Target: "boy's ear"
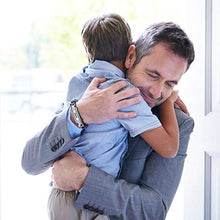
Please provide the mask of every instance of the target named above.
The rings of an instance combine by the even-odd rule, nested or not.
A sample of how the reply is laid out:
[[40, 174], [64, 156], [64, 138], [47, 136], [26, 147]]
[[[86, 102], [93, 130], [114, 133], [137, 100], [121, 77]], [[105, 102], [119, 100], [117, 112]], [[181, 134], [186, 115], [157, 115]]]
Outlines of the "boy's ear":
[[126, 69], [130, 69], [133, 65], [136, 59], [136, 46], [132, 44], [128, 49], [127, 55], [125, 61], [125, 63], [124, 64]]

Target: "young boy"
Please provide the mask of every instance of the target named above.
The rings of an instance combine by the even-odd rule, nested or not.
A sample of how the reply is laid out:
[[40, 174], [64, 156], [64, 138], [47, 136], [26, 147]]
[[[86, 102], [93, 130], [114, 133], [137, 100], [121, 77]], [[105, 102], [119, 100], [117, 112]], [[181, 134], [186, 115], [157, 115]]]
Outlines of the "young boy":
[[[70, 134], [72, 129], [76, 129], [74, 123], [84, 130], [76, 145], [71, 148], [85, 158], [88, 165], [92, 164], [102, 169], [113, 176], [117, 178], [127, 147], [127, 137], [128, 133], [133, 137], [139, 134], [151, 145], [153, 149], [163, 156], [168, 157], [174, 157], [178, 149], [178, 128], [174, 111], [174, 103], [177, 98], [177, 92], [173, 92], [169, 98], [160, 107], [161, 123], [152, 113], [150, 108], [147, 103], [143, 100], [138, 104], [123, 109], [123, 111], [133, 111], [137, 112], [137, 117], [130, 119], [115, 119], [102, 124], [93, 124], [85, 127], [80, 119], [80, 115], [78, 114], [75, 100], [71, 104], [67, 121]], [[100, 88], [106, 88], [112, 84], [119, 81], [124, 80], [130, 84], [128, 88], [135, 87], [131, 83], [133, 79], [132, 77], [129, 83], [129, 74], [125, 77], [126, 68], [124, 66], [124, 62], [128, 59], [127, 54], [129, 48], [132, 44], [131, 32], [128, 24], [123, 18], [116, 14], [109, 14], [89, 20], [84, 26], [82, 32], [82, 37], [90, 65], [82, 69], [81, 73], [73, 77], [70, 82], [67, 98], [67, 101], [80, 99], [89, 84], [94, 77], [105, 78], [108, 80], [100, 85]], [[53, 189], [50, 196], [48, 204], [48, 208], [50, 219], [57, 220], [65, 219], [65, 220], [88, 219], [100, 219], [104, 220], [109, 219], [108, 216], [99, 215], [98, 210], [96, 215], [76, 210], [74, 206], [74, 201], [76, 197], [76, 192], [65, 192], [57, 189]], [[169, 119], [166, 116], [168, 111]]]

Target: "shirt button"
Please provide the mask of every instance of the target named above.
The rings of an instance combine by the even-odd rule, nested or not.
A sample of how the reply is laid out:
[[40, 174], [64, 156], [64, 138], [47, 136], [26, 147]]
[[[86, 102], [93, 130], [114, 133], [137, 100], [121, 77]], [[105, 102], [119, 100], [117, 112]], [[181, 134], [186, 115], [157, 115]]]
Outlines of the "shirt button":
[[90, 211], [94, 211], [94, 207], [91, 206], [87, 209]]
[[96, 208], [95, 207], [94, 212], [99, 213], [100, 210]]
[[55, 152], [56, 150], [56, 146], [54, 146], [51, 148], [52, 152]]
[[83, 207], [86, 209], [89, 209], [91, 207], [87, 204], [86, 203]]
[[104, 211], [103, 210], [99, 210], [99, 214], [102, 215], [104, 214]]

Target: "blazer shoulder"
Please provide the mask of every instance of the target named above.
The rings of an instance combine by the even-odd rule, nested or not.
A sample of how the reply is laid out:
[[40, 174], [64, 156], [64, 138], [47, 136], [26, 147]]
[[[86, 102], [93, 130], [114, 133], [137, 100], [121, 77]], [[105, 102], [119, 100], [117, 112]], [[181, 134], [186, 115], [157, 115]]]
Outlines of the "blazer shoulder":
[[192, 133], [195, 125], [194, 119], [191, 117], [185, 114], [182, 110], [176, 109], [175, 109], [177, 121], [179, 126], [180, 133], [180, 137], [184, 132], [184, 134], [188, 133], [188, 134]]

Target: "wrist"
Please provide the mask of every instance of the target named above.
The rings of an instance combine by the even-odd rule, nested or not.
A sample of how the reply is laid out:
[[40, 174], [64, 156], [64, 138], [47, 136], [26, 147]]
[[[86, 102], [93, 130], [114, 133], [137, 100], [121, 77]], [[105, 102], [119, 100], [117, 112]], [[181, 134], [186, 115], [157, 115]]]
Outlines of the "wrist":
[[169, 98], [167, 99], [158, 107], [163, 108], [165, 106], [173, 106], [174, 104]]
[[84, 129], [88, 126], [87, 125], [83, 120], [79, 111], [77, 104], [77, 100], [72, 100], [70, 104], [70, 118], [73, 123], [78, 127], [82, 129]]
[[70, 114], [70, 119], [72, 123], [73, 123], [78, 127], [77, 123], [75, 121], [71, 110], [69, 110]]
[[81, 174], [79, 179], [82, 181], [79, 181], [79, 186], [77, 187], [78, 189], [76, 190], [81, 190], [85, 182], [89, 172], [89, 168], [87, 165], [85, 166], [80, 169], [80, 172]]
[[164, 101], [159, 107], [160, 114], [161, 112], [165, 112], [174, 110], [174, 102], [173, 104], [172, 100], [168, 99]]
[[[84, 105], [82, 101], [80, 99], [76, 104], [77, 107], [80, 115], [83, 122], [88, 125], [89, 123], [89, 122], [86, 112], [89, 110], [85, 108], [84, 107]], [[84, 110], [85, 109], [85, 112]]]

